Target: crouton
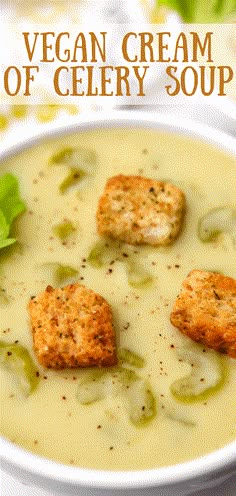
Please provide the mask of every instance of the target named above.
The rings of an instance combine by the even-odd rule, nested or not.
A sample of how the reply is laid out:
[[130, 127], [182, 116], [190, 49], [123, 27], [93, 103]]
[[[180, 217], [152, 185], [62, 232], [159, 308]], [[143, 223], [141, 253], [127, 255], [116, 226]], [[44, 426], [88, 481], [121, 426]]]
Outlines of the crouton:
[[162, 181], [158, 181], [138, 176], [129, 176], [119, 175], [109, 179], [106, 184], [104, 192], [99, 201], [97, 213], [97, 226], [99, 234], [115, 238], [133, 245], [142, 244], [148, 244], [156, 246], [161, 245], [166, 245], [174, 241], [180, 231], [183, 219], [185, 207], [185, 197], [183, 192], [176, 187]]
[[29, 310], [32, 328], [34, 348], [38, 360], [44, 367], [56, 369], [96, 366], [111, 366], [116, 363], [115, 336], [112, 320], [112, 314], [110, 306], [103, 297], [80, 284], [71, 284], [63, 288], [54, 289], [49, 285], [44, 292], [30, 300]]
[[188, 336], [195, 341], [199, 342], [208, 347], [230, 356], [236, 359], [236, 280], [217, 273], [207, 272], [199, 270], [192, 270], [183, 283], [183, 288], [175, 303], [170, 319], [172, 324], [180, 330], [184, 334]]

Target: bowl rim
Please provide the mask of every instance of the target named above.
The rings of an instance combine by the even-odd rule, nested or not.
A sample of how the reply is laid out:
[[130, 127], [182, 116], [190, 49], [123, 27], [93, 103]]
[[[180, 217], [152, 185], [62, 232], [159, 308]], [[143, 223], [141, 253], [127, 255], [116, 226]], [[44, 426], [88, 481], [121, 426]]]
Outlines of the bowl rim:
[[[236, 440], [221, 448], [208, 454], [186, 462], [165, 467], [144, 470], [128, 471], [114, 471], [82, 468], [62, 464], [34, 454], [9, 441], [4, 437], [0, 437], [1, 457], [5, 462], [34, 475], [70, 485], [107, 489], [123, 489], [155, 487], [166, 485], [168, 486], [205, 476], [209, 476], [212, 472], [229, 468], [236, 464]], [[27, 140], [22, 140], [0, 152], [0, 161], [5, 160], [19, 153], [40, 143], [45, 139], [49, 140], [60, 136], [64, 136], [78, 132], [90, 131], [95, 129], [118, 128], [138, 128], [149, 129], [176, 134], [207, 143], [220, 150], [236, 157], [236, 139], [218, 130], [204, 124], [200, 124], [185, 118], [180, 118], [177, 122], [173, 122], [173, 116], [159, 114], [155, 112], [126, 111], [122, 111], [102, 112], [97, 114], [91, 113], [84, 118], [80, 116], [76, 122], [65, 126], [60, 123], [55, 123], [42, 130], [37, 131]]]
[[16, 138], [14, 145], [7, 145], [0, 153], [0, 161], [4, 160], [13, 156], [28, 148], [35, 146], [41, 142], [44, 138], [49, 140], [60, 136], [72, 134], [78, 131], [89, 131], [98, 128], [105, 128], [128, 127], [131, 123], [134, 128], [143, 128], [160, 130], [175, 134], [179, 134], [189, 138], [195, 138], [200, 140], [231, 154], [236, 155], [236, 142], [235, 137], [208, 125], [191, 120], [180, 116], [179, 121], [174, 121], [177, 115], [163, 114], [155, 111], [151, 112], [140, 110], [121, 110], [103, 111], [95, 113], [90, 111], [86, 116], [78, 116], [74, 122], [63, 124], [60, 121], [44, 125], [44, 129], [37, 127], [35, 131], [32, 130], [31, 136], [28, 139]]

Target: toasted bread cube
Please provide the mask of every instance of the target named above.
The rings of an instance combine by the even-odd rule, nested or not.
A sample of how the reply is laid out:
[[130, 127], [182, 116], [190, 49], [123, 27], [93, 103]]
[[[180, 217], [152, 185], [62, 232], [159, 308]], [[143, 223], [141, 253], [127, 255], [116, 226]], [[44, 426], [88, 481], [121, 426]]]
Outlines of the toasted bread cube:
[[30, 300], [29, 310], [32, 328], [34, 348], [38, 360], [44, 367], [56, 369], [96, 366], [113, 366], [116, 362], [115, 335], [112, 320], [112, 314], [110, 306], [103, 297], [80, 284], [71, 284], [63, 288], [54, 289], [49, 285], [44, 292]]
[[171, 322], [176, 327], [184, 334], [188, 336], [195, 341], [199, 342], [208, 347], [220, 352], [236, 358], [236, 281], [232, 278], [224, 276], [220, 274], [198, 270], [192, 270], [183, 283], [183, 288], [175, 303], [171, 316]]
[[182, 225], [185, 207], [185, 197], [182, 191], [170, 184], [138, 176], [128, 176], [120, 175], [111, 178], [107, 181], [104, 192], [99, 201], [97, 213], [97, 225], [99, 234], [115, 238], [133, 245], [142, 244], [148, 244], [156, 246], [170, 244], [178, 235]]

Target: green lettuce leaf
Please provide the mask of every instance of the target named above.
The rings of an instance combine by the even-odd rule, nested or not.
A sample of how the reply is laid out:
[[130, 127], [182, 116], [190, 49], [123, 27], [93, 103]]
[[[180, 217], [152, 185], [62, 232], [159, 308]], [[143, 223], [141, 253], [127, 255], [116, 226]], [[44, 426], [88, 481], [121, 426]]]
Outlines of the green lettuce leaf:
[[0, 240], [7, 238], [9, 234], [9, 226], [1, 209], [0, 212]]
[[15, 238], [8, 238], [6, 239], [0, 239], [0, 249], [3, 248], [4, 248], [13, 244], [17, 241], [16, 240]]
[[22, 213], [25, 211], [26, 207], [23, 201], [20, 196], [19, 190], [19, 186], [17, 178], [11, 174], [7, 173], [0, 177], [0, 249], [12, 244], [17, 240], [14, 238], [8, 238], [13, 221]]
[[175, 10], [181, 17], [184, 22], [191, 23], [208, 23], [223, 22], [229, 16], [233, 15], [236, 11], [236, 0], [157, 0], [157, 7], [164, 6], [172, 10]]

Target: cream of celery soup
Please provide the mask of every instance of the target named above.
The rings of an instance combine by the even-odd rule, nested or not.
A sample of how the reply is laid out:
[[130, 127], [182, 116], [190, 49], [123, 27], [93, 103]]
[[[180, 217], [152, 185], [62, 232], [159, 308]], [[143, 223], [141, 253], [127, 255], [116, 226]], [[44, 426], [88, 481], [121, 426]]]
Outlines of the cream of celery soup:
[[[0, 250], [0, 299], [1, 409], [0, 433], [13, 442], [39, 455], [68, 464], [97, 469], [136, 470], [164, 466], [186, 461], [220, 448], [233, 440], [236, 433], [236, 360], [197, 345], [170, 324], [170, 314], [183, 281], [192, 269], [217, 272], [236, 279], [236, 242], [234, 226], [225, 230], [225, 209], [235, 208], [236, 179], [235, 159], [201, 142], [171, 134], [142, 129], [104, 129], [65, 136], [44, 142], [1, 163], [0, 176], [10, 173], [18, 179], [21, 199], [25, 202], [26, 209], [12, 224], [10, 237], [18, 241]], [[40, 366], [34, 353], [27, 306], [30, 299], [50, 285], [54, 287], [66, 285], [66, 281], [76, 281], [102, 295], [112, 307], [119, 361], [114, 370], [114, 379], [111, 384], [93, 369], [49, 370]], [[107, 179], [118, 174], [133, 175], [167, 181], [179, 187], [186, 196], [186, 215], [181, 233], [173, 243], [165, 247], [135, 246], [114, 242], [102, 244], [96, 230], [96, 209]], [[194, 377], [192, 388], [202, 386], [195, 396], [188, 392], [182, 399], [173, 393], [173, 383], [186, 376]], [[11, 343], [8, 352], [26, 362], [27, 372], [6, 367], [2, 343]], [[143, 400], [143, 415], [148, 412], [146, 421], [134, 421], [133, 410]], [[139, 378], [132, 403], [126, 393], [134, 376]], [[30, 384], [28, 394], [22, 388], [22, 372]], [[111, 385], [123, 369], [122, 385]], [[206, 229], [201, 232], [203, 222], [215, 235], [206, 237]], [[28, 350], [33, 362], [26, 356], [24, 349]], [[90, 401], [86, 401], [84, 394], [90, 395]], [[112, 366], [107, 373], [112, 378]]]

